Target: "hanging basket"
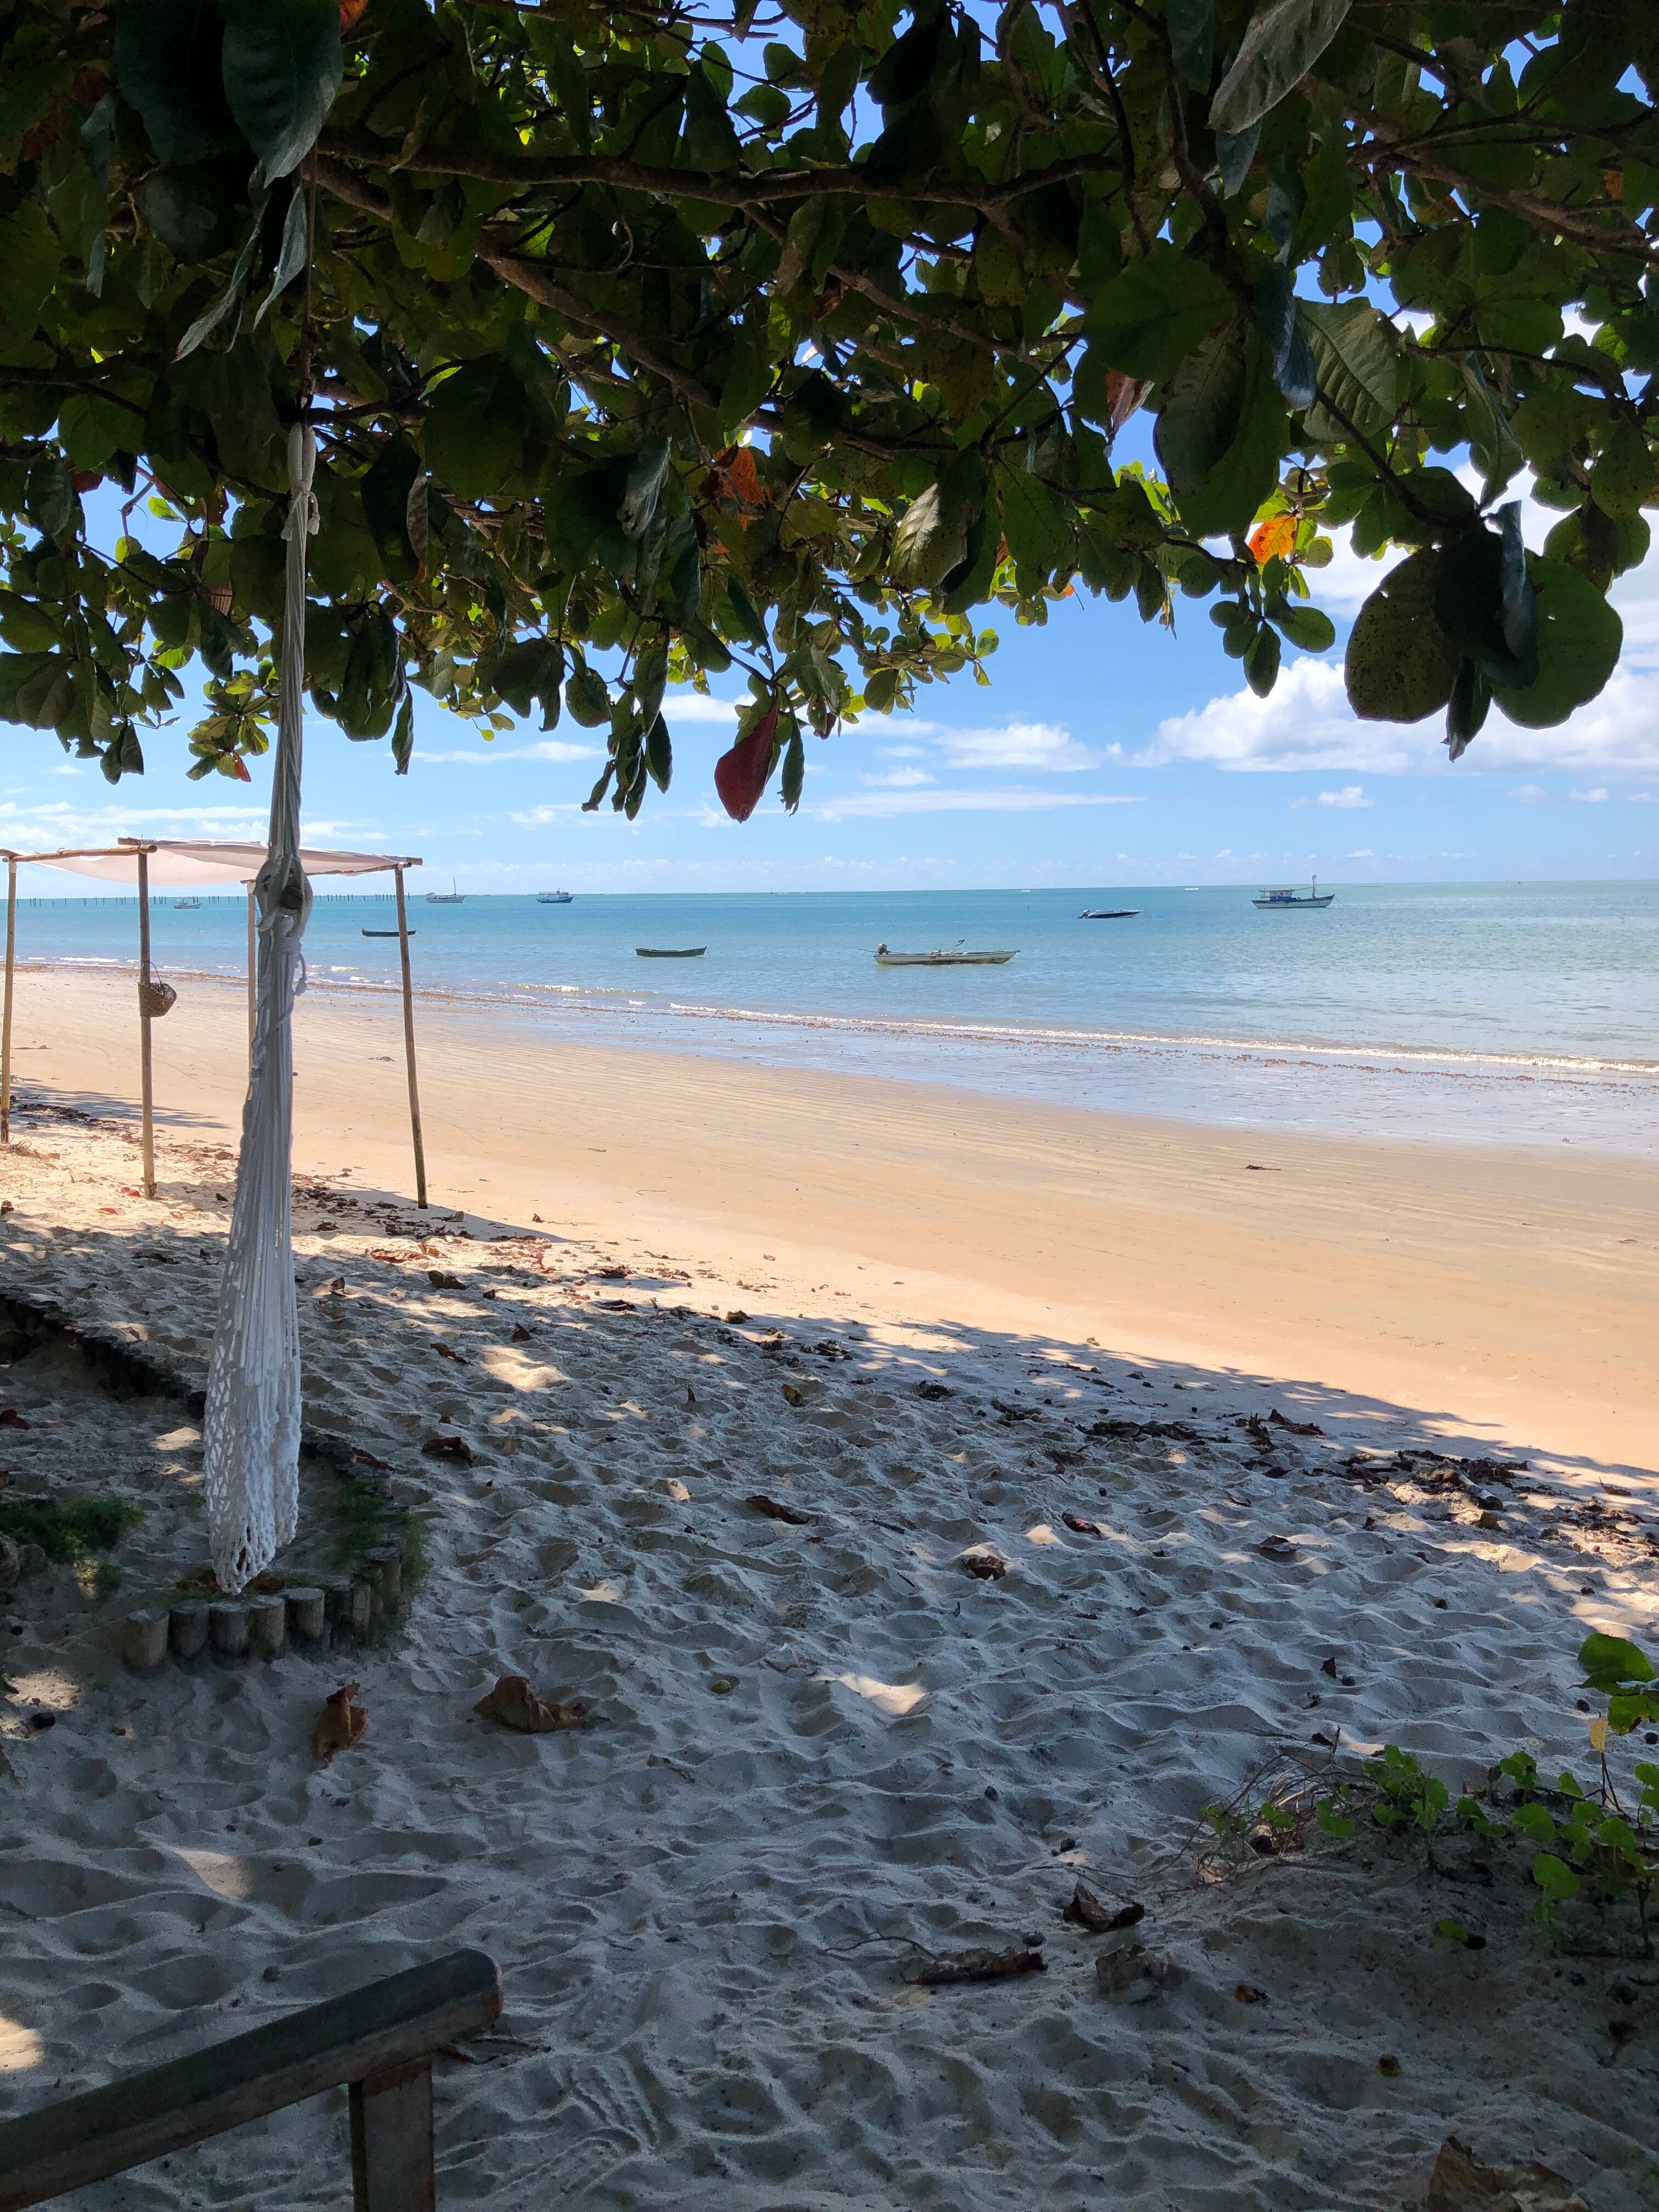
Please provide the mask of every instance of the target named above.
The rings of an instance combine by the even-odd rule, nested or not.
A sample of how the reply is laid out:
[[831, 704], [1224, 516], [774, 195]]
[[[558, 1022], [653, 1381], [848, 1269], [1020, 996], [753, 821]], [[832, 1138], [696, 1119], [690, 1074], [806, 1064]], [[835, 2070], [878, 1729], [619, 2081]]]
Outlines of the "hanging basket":
[[150, 975], [140, 980], [138, 993], [141, 1012], [148, 1018], [158, 1018], [167, 1013], [176, 1002], [178, 994], [172, 986], [157, 976]]

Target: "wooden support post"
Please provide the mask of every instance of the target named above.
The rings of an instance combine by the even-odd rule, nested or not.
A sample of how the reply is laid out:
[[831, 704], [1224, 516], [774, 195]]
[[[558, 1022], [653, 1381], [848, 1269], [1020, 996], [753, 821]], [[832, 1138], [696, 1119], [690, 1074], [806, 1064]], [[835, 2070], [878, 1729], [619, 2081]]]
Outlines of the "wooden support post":
[[394, 869], [394, 876], [401, 969], [405, 1053], [416, 1189], [416, 1205], [424, 1210], [428, 1202], [422, 1133], [416, 1072], [410, 960], [404, 873], [402, 866]]
[[246, 885], [247, 916], [247, 1015], [250, 1079], [252, 1074], [252, 1054], [257, 1021], [258, 962], [257, 913], [253, 884]]
[[435, 2201], [431, 2061], [429, 2054], [383, 2069], [350, 2084], [349, 2102], [355, 2212], [434, 2212]]
[[15, 948], [16, 857], [7, 855], [8, 889], [4, 961], [3, 1012], [0, 1015], [0, 1143], [10, 1143], [11, 1046]]
[[147, 852], [141, 849], [137, 856], [139, 907], [140, 969], [142, 1179], [144, 1197], [153, 1200], [156, 1194], [154, 1155], [152, 1066], [152, 1025], [145, 999], [150, 978], [150, 926]]

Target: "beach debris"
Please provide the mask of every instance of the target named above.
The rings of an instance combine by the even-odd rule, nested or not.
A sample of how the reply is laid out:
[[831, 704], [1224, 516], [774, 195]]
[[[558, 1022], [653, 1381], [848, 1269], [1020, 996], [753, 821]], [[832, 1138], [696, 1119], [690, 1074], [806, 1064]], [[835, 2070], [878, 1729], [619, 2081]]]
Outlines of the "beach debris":
[[[817, 1355], [829, 1361], [842, 1361], [850, 1359], [854, 1355], [848, 1347], [834, 1339], [824, 1339], [810, 1347]], [[933, 1391], [922, 1393], [926, 1395], [950, 1395], [941, 1384]]]
[[991, 1407], [1000, 1416], [1005, 1425], [1028, 1419], [1041, 1419], [1042, 1409], [1038, 1407], [1025, 1407], [1011, 1405], [1001, 1400], [994, 1397], [990, 1400]]
[[918, 1960], [908, 1962], [901, 1970], [901, 1978], [909, 1984], [924, 1986], [939, 1986], [997, 1980], [1047, 1971], [1041, 1949], [1017, 1945], [1000, 1951], [976, 1948], [934, 1958], [925, 1954]]
[[728, 1676], [721, 1675], [712, 1679], [709, 1685], [711, 1694], [717, 1696], [727, 1696], [732, 1694], [738, 1686], [735, 1679]]
[[787, 1403], [797, 1408], [805, 1404], [805, 1393], [799, 1386], [790, 1382], [781, 1384], [781, 1393]]
[[27, 1431], [31, 1425], [13, 1406], [0, 1408], [0, 1427]]
[[1106, 1534], [1105, 1529], [1096, 1522], [1084, 1516], [1067, 1513], [1060, 1516], [1064, 1526], [1075, 1533], [1099, 1537]]
[[1380, 2056], [1377, 2062], [1379, 2072], [1389, 2077], [1398, 2076], [1401, 2071], [1401, 2062], [1395, 2054], [1386, 2053]]
[[580, 1701], [567, 1706], [538, 1698], [526, 1677], [503, 1674], [472, 1710], [482, 1717], [520, 1733], [538, 1734], [578, 1729], [591, 1725], [587, 1706]]
[[1302, 1557], [1297, 1546], [1288, 1539], [1274, 1533], [1263, 1540], [1256, 1547], [1262, 1555], [1278, 1561], [1293, 1561]]
[[1257, 1986], [1243, 1981], [1235, 1985], [1234, 1996], [1237, 2002], [1249, 2005], [1269, 2002], [1267, 1992]]
[[532, 1332], [520, 1322], [515, 1322], [511, 1331], [511, 1340], [519, 1344], [532, 1340]]
[[21, 1548], [10, 1536], [0, 1533], [0, 1590], [10, 1590], [20, 1579], [22, 1571]]
[[424, 1455], [450, 1460], [462, 1465], [470, 1466], [474, 1463], [474, 1453], [464, 1437], [434, 1434], [421, 1447]]
[[1073, 1897], [1061, 1911], [1063, 1920], [1093, 1933], [1115, 1932], [1134, 1925], [1145, 1917], [1146, 1906], [1136, 1899], [1103, 1899], [1079, 1880], [1076, 1883]]
[[355, 1447], [352, 1453], [352, 1458], [354, 1464], [368, 1468], [373, 1470], [381, 1472], [391, 1472], [391, 1463], [380, 1459], [362, 1447]]
[[595, 1301], [596, 1310], [617, 1313], [631, 1313], [639, 1310], [634, 1302], [621, 1298], [608, 1298]]
[[[924, 1379], [916, 1384], [916, 1395], [924, 1400], [935, 1402], [951, 1399], [954, 1394], [945, 1383], [933, 1379]], [[849, 1357], [844, 1351], [839, 1354], [842, 1357]]]
[[982, 1581], [994, 1582], [1001, 1579], [1009, 1571], [1007, 1560], [989, 1547], [977, 1547], [962, 1555], [961, 1565], [966, 1572]]
[[1268, 1424], [1280, 1428], [1294, 1435], [1322, 1437], [1326, 1433], [1317, 1424], [1310, 1422], [1300, 1423], [1291, 1420], [1276, 1408], [1271, 1408], [1267, 1417]]
[[360, 1686], [356, 1682], [347, 1682], [329, 1695], [316, 1722], [313, 1741], [316, 1755], [320, 1759], [330, 1759], [336, 1752], [355, 1746], [362, 1738], [368, 1724], [364, 1711], [353, 1703]]
[[1245, 1431], [1258, 1450], [1270, 1454], [1277, 1449], [1276, 1442], [1267, 1423], [1258, 1414], [1240, 1418], [1239, 1424]]
[[1167, 1954], [1133, 1942], [1101, 1956], [1096, 1965], [1097, 1983], [1102, 1995], [1113, 2002], [1131, 2004], [1146, 2002], [1158, 1995], [1170, 1978], [1173, 1965]]
[[591, 1272], [596, 1279], [608, 1280], [627, 1280], [629, 1271], [626, 1267], [619, 1263], [609, 1263], [599, 1267]]
[[750, 1320], [750, 1315], [741, 1309], [732, 1309], [726, 1314], [725, 1320], [727, 1326], [733, 1327], [743, 1325]]
[[1425, 2212], [1589, 2212], [1584, 2200], [1561, 2175], [1535, 2161], [1514, 2162], [1494, 2167], [1485, 2163], [1455, 2137], [1449, 2136], [1440, 2150], [1429, 2184]]
[[782, 1504], [763, 1493], [753, 1493], [744, 1500], [750, 1507], [772, 1519], [793, 1525], [808, 1525], [811, 1516]]
[[456, 1364], [469, 1364], [465, 1356], [444, 1341], [434, 1339], [431, 1347], [434, 1353]]
[[460, 1290], [466, 1288], [464, 1279], [455, 1273], [437, 1268], [428, 1268], [427, 1273], [428, 1283], [434, 1288]]
[[695, 1408], [697, 1403], [696, 1394], [691, 1385], [686, 1384], [686, 1402], [688, 1408]]

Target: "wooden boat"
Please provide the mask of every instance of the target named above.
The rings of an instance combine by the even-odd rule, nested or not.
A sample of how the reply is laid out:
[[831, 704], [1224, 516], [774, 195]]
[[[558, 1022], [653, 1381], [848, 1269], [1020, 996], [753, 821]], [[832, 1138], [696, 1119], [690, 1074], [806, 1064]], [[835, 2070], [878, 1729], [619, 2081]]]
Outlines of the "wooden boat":
[[1079, 918], [1091, 920], [1136, 918], [1140, 909], [1085, 909]]
[[[364, 927], [361, 933], [365, 938], [376, 939], [398, 939], [399, 932], [394, 929], [372, 929]], [[411, 938], [416, 934], [416, 931], [410, 929], [407, 933]]]
[[1328, 908], [1334, 900], [1334, 893], [1318, 894], [1316, 877], [1312, 880], [1310, 890], [1304, 894], [1289, 887], [1262, 889], [1253, 899], [1252, 904], [1258, 908], [1279, 910], [1291, 909], [1303, 910]]
[[878, 964], [884, 967], [949, 967], [966, 965], [1003, 965], [1016, 957], [1016, 951], [967, 951], [960, 949], [946, 950], [937, 949], [927, 952], [893, 952], [884, 944], [877, 948], [875, 957]]
[[701, 946], [690, 948], [660, 948], [636, 947], [636, 957], [652, 958], [688, 958], [703, 957], [707, 948]]

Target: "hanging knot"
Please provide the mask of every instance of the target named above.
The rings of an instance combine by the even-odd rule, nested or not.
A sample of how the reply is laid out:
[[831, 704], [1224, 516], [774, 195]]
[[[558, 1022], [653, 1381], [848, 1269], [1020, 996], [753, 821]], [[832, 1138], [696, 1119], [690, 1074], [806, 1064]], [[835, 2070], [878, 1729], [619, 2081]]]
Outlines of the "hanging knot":
[[297, 534], [307, 536], [319, 534], [319, 512], [313, 488], [315, 458], [315, 439], [309, 426], [301, 422], [290, 428], [289, 441], [289, 465], [291, 490], [289, 510], [282, 532], [284, 540], [290, 540]]

